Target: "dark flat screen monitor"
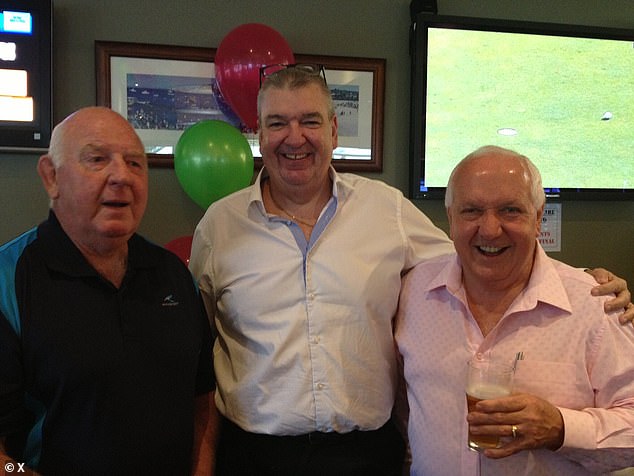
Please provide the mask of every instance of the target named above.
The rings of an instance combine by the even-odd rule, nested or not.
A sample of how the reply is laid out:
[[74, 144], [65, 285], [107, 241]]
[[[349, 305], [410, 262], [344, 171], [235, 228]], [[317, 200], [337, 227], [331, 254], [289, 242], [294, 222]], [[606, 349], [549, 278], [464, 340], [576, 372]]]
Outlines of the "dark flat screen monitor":
[[421, 14], [413, 19], [411, 53], [411, 128], [410, 132], [411, 198], [442, 199], [450, 172], [458, 161], [478, 147], [491, 144], [509, 148], [528, 156], [540, 170], [548, 197], [565, 200], [634, 200], [634, 31], [569, 25], [456, 17]]
[[41, 151], [47, 148], [50, 140], [52, 117], [52, 59], [52, 7], [51, 0], [28, 0], [14, 1], [0, 0], [0, 151]]

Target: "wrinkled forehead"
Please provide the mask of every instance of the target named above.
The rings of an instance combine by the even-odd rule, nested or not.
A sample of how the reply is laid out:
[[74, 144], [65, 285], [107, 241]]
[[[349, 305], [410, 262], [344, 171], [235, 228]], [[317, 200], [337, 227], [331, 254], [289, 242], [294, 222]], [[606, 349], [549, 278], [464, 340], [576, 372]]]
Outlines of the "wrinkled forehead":
[[62, 135], [62, 139], [66, 149], [71, 148], [76, 149], [90, 148], [105, 151], [109, 150], [137, 154], [144, 154], [144, 147], [140, 139], [130, 124], [121, 118], [113, 116], [108, 117], [98, 116], [88, 120], [76, 120], [68, 124]]
[[464, 165], [457, 173], [454, 194], [456, 200], [477, 200], [487, 202], [514, 202], [530, 201], [531, 186], [528, 174], [523, 165], [516, 161], [498, 161], [492, 165], [475, 160]]

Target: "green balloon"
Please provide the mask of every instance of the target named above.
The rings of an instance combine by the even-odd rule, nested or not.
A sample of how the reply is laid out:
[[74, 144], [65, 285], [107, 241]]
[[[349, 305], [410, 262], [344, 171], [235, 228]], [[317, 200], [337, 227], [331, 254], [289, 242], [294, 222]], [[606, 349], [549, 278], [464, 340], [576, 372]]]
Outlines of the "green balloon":
[[247, 140], [238, 129], [226, 122], [218, 120], [205, 120], [188, 127], [182, 134], [174, 150], [174, 164], [175, 172], [181, 186], [190, 198], [202, 208], [206, 208], [215, 201], [245, 187], [251, 183], [254, 170], [254, 162], [252, 152]]

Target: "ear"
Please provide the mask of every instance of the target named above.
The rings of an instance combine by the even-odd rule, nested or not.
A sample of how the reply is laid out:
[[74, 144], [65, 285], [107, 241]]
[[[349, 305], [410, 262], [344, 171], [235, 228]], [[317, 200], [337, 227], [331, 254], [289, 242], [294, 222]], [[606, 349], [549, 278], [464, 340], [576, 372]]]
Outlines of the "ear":
[[48, 195], [51, 200], [58, 198], [59, 194], [56, 170], [51, 157], [47, 154], [40, 157], [37, 166], [37, 171], [41, 179], [45, 189]]
[[338, 123], [337, 116], [336, 113], [333, 117], [331, 128], [333, 150], [338, 147]]
[[449, 208], [446, 208], [446, 214], [448, 219], [449, 227], [449, 232], [448, 234], [450, 239], [453, 241], [452, 232], [453, 229], [452, 222], [453, 215], [452, 214], [451, 207], [447, 207]]
[[542, 220], [544, 213], [545, 208], [545, 204], [537, 211], [536, 228], [536, 237], [539, 238], [541, 231]]

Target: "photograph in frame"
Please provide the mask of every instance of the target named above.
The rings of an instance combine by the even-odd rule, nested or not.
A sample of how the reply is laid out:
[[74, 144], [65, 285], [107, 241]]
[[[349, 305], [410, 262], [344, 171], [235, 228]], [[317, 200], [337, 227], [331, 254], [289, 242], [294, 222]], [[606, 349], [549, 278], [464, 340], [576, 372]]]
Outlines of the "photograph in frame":
[[[138, 133], [146, 148], [152, 166], [173, 167], [173, 149], [183, 131], [189, 126], [201, 120], [216, 119], [228, 122], [240, 130], [246, 137], [251, 147], [257, 167], [262, 166], [256, 134], [246, 127], [223, 99], [216, 82], [214, 64], [215, 48], [210, 48], [95, 41], [97, 104], [109, 107], [126, 117]], [[324, 64], [328, 85], [332, 92], [339, 126], [339, 146], [333, 153], [333, 165], [340, 171], [382, 171], [383, 116], [385, 59], [341, 57], [297, 54], [294, 59], [298, 63]]]

